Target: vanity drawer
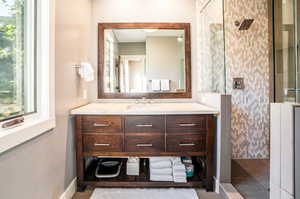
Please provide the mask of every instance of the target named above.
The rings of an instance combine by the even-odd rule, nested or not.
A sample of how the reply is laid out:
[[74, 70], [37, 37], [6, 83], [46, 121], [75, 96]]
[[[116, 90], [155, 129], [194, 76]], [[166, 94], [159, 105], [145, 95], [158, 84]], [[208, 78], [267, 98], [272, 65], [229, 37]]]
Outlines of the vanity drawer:
[[189, 134], [191, 135], [167, 135], [167, 142], [166, 140], [167, 146], [167, 152], [205, 152], [206, 150], [206, 136], [204, 135], [199, 135], [197, 134], [193, 135]]
[[121, 116], [83, 116], [82, 119], [82, 132], [85, 133], [121, 133], [122, 131], [122, 120]]
[[159, 135], [155, 134], [157, 135], [133, 135], [125, 136], [125, 152], [146, 152], [144, 153], [151, 152], [164, 152], [165, 150], [165, 136], [163, 135]]
[[207, 123], [207, 116], [199, 115], [177, 115], [175, 116], [165, 116], [167, 117], [166, 119], [167, 133], [178, 133], [191, 132], [189, 133], [201, 132], [206, 131]]
[[125, 119], [125, 133], [162, 133], [166, 132], [164, 130], [165, 125], [164, 124], [164, 116], [156, 115], [158, 116], [126, 116]]
[[84, 152], [122, 152], [123, 150], [123, 136], [121, 135], [84, 135], [83, 138], [83, 146]]

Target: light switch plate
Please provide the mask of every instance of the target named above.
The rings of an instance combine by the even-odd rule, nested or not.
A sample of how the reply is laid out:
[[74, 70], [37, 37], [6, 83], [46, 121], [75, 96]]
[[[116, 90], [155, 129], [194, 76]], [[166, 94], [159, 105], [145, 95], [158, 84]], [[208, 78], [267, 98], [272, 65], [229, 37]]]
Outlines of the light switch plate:
[[244, 82], [244, 78], [238, 77], [240, 78], [233, 78], [233, 89], [244, 89], [245, 87]]

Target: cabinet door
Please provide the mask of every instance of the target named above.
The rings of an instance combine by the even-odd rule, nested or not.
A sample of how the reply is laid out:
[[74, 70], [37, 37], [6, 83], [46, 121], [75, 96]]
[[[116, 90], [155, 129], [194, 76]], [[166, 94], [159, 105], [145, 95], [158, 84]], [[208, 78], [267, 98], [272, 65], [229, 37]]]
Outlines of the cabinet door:
[[293, 158], [294, 150], [293, 152], [294, 146], [294, 122], [293, 113], [294, 107], [290, 104], [282, 104], [281, 113], [281, 189], [292, 195], [294, 194], [294, 156]]

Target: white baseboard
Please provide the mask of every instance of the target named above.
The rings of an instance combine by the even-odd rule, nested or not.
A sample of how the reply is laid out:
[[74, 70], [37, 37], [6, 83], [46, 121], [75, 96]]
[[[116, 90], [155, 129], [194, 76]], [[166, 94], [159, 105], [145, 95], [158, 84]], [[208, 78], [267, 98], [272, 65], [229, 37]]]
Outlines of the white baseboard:
[[220, 192], [220, 183], [218, 179], [214, 177], [215, 185], [215, 192], [219, 194]]
[[235, 189], [231, 183], [220, 183], [220, 195], [225, 199], [244, 199], [244, 197]]
[[75, 177], [64, 192], [60, 197], [59, 199], [72, 199], [73, 196], [76, 192], [76, 180], [77, 178]]

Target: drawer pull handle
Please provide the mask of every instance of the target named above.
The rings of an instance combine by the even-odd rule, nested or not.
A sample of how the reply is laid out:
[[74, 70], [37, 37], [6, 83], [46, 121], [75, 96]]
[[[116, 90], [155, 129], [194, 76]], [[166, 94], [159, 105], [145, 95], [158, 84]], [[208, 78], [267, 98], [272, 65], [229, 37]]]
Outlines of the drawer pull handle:
[[94, 146], [110, 146], [110, 144], [99, 144], [95, 143]]
[[180, 127], [192, 127], [197, 125], [193, 123], [192, 123], [190, 124], [179, 124]]
[[94, 123], [94, 126], [97, 127], [108, 127], [112, 124], [104, 124]]
[[179, 146], [195, 146], [195, 144], [194, 143], [191, 143], [187, 144], [179, 144]]
[[152, 127], [154, 125], [150, 124], [140, 124], [136, 125], [136, 127]]
[[150, 144], [137, 144], [136, 147], [152, 147], [154, 145]]

